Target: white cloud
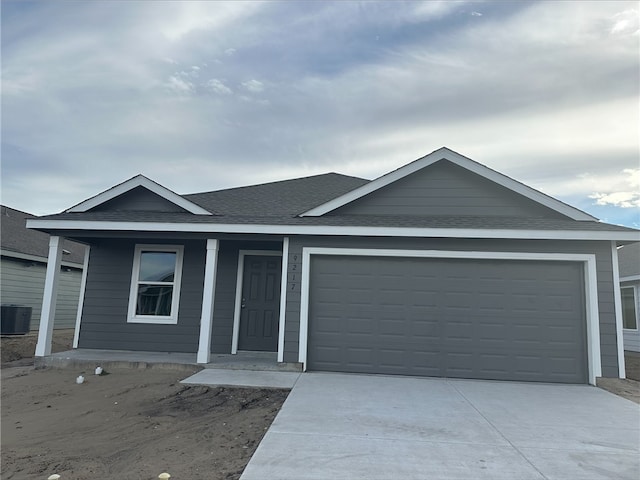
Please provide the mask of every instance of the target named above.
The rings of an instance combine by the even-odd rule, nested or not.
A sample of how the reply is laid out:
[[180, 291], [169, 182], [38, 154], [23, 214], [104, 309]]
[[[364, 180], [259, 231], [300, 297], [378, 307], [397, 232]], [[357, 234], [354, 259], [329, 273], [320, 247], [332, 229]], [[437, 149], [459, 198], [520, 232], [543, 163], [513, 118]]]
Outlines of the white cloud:
[[189, 34], [205, 30], [220, 30], [261, 8], [260, 2], [216, 2], [182, 1], [180, 2], [171, 2], [168, 6], [171, 14], [158, 18], [158, 27], [161, 33], [172, 42], [180, 41]]
[[214, 78], [209, 80], [206, 84], [207, 89], [217, 94], [226, 95], [230, 95], [234, 92], [220, 80]]
[[194, 91], [194, 84], [176, 75], [171, 75], [165, 85], [172, 91], [181, 94], [185, 94], [190, 93]]
[[638, 35], [640, 32], [640, 12], [636, 9], [630, 9], [620, 12], [619, 12], [612, 16], [612, 20], [613, 24], [610, 30], [611, 34], [620, 35]]
[[[498, 2], [485, 4], [456, 2], [315, 2], [302, 5], [291, 2], [127, 2], [118, 5], [111, 2], [35, 2], [3, 4], [2, 26], [3, 166], [3, 200], [26, 210], [53, 209], [53, 198], [61, 198], [60, 210], [141, 171], [180, 191], [206, 190], [265, 180], [332, 171], [373, 178], [444, 145], [555, 196], [572, 195], [583, 203], [635, 201], [610, 195], [634, 192], [620, 172], [638, 164], [638, 63], [637, 22], [626, 3], [604, 2]], [[86, 159], [112, 166], [113, 176], [101, 178], [100, 189], [90, 181], [95, 169]], [[60, 185], [70, 182], [83, 188], [69, 201]], [[234, 176], [193, 175], [192, 171], [226, 171], [232, 163]], [[190, 168], [162, 176], [164, 170], [188, 158]]]
[[640, 168], [636, 169], [624, 169], [613, 184], [606, 185], [602, 189], [601, 180], [597, 180], [600, 188], [594, 193], [588, 196], [595, 200], [597, 205], [612, 205], [623, 208], [632, 208], [636, 207], [640, 208]]
[[243, 82], [242, 85], [245, 89], [252, 93], [259, 93], [263, 91], [264, 87], [263, 83], [257, 80], [253, 79], [251, 79], [251, 80]]

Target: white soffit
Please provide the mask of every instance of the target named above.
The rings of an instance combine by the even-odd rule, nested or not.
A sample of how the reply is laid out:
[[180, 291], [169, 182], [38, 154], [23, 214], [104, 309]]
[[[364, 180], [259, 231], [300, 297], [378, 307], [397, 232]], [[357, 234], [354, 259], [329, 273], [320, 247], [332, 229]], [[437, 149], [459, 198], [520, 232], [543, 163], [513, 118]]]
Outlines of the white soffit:
[[132, 190], [138, 187], [142, 187], [193, 214], [200, 215], [212, 215], [212, 213], [159, 184], [142, 175], [138, 175], [126, 181], [109, 189], [74, 206], [64, 212], [67, 213], [86, 212], [108, 201]]
[[312, 216], [321, 216], [418, 171], [440, 160], [447, 160], [508, 189], [575, 220], [586, 221], [593, 221], [598, 219], [578, 209], [551, 197], [509, 177], [455, 152], [445, 147], [441, 147], [433, 152], [398, 169], [384, 175], [366, 184], [332, 200], [300, 214], [299, 217]]

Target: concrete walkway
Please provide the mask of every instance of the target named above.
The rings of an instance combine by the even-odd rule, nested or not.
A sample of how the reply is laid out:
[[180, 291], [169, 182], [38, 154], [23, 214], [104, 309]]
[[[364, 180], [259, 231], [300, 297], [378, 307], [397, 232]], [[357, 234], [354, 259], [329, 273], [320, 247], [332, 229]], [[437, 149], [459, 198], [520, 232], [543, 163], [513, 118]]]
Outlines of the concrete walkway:
[[217, 386], [233, 386], [248, 387], [279, 388], [292, 389], [301, 374], [300, 372], [262, 370], [218, 369], [210, 368], [212, 369], [205, 369], [181, 381], [182, 384]]
[[241, 480], [412, 479], [489, 479], [494, 480], [539, 479], [621, 479], [638, 480], [640, 476], [640, 406], [594, 387], [584, 385], [564, 385], [315, 373], [305, 373], [300, 376], [284, 405], [241, 476]]

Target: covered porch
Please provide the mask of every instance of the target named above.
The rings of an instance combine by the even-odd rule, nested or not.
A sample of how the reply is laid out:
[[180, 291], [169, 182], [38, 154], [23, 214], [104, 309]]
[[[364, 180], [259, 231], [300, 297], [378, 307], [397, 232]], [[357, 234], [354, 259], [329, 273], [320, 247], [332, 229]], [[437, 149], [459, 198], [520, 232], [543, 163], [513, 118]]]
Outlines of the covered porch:
[[[84, 231], [66, 235], [87, 244], [82, 282], [72, 351], [51, 355], [51, 343], [64, 236], [50, 236], [48, 262], [43, 301], [42, 318], [35, 355], [41, 364], [67, 361], [88, 360], [168, 363], [178, 365], [194, 365], [246, 369], [252, 365], [261, 370], [270, 364], [274, 370], [285, 368], [284, 351], [287, 265], [289, 238], [283, 237], [222, 235], [217, 238], [206, 238], [202, 235], [181, 236], [177, 238], [166, 235], [127, 236]], [[140, 258], [147, 251], [156, 252], [174, 250], [178, 258], [170, 287], [177, 291], [170, 310], [171, 317], [137, 316], [136, 303], [141, 296], [135, 290], [144, 260]], [[272, 259], [277, 268], [270, 278], [271, 298], [269, 317], [271, 338], [266, 342], [243, 337], [248, 319], [247, 291], [252, 285], [247, 273], [247, 260], [256, 258]]]

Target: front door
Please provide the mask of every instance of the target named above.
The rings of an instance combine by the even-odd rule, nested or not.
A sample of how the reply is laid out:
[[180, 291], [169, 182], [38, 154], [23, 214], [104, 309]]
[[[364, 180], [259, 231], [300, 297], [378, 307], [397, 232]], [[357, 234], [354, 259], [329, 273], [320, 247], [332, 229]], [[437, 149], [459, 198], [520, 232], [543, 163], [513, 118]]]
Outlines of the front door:
[[246, 255], [244, 259], [242, 298], [238, 344], [238, 350], [265, 351], [277, 351], [280, 295], [281, 267], [281, 256], [260, 256]]

